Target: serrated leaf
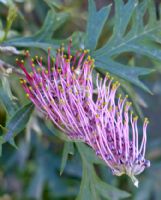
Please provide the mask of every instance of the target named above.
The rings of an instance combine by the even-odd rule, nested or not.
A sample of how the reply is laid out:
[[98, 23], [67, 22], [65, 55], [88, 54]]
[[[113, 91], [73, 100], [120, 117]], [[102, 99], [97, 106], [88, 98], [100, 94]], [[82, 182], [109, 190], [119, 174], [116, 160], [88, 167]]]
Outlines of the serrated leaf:
[[126, 4], [121, 0], [120, 1], [116, 0], [114, 1], [115, 3], [115, 16], [114, 33], [114, 37], [118, 39], [117, 40], [121, 39], [124, 34], [124, 33], [126, 30], [128, 24], [130, 20], [134, 10], [135, 10], [138, 1], [136, 0], [128, 0]]
[[111, 7], [111, 5], [107, 6], [108, 7], [103, 7], [100, 11], [96, 11], [96, 7], [94, 1], [95, 0], [88, 0], [89, 6], [88, 4], [89, 14], [87, 24], [86, 36], [86, 40], [85, 45], [86, 43], [86, 48], [90, 48], [88, 49], [93, 50], [96, 48], [98, 41], [98, 40], [103, 29], [105, 23], [109, 15]]
[[8, 2], [9, 8], [6, 22], [6, 26], [4, 30], [4, 35], [1, 40], [2, 41], [6, 40], [7, 37], [13, 23], [13, 22], [17, 16], [17, 8], [12, 1], [10, 3], [8, 0], [7, 4]]
[[[156, 17], [154, 14], [154, 10], [155, 10], [153, 2], [146, 0], [141, 1], [133, 0], [128, 0], [125, 4], [123, 0], [119, 1], [115, 0], [115, 13], [114, 17], [115, 17], [114, 23], [113, 34], [109, 39], [104, 46], [92, 53], [92, 57], [96, 60], [96, 64], [97, 68], [102, 68], [109, 71], [118, 76], [134, 84], [148, 92], [150, 92], [148, 88], [139, 80], [139, 76], [151, 73], [152, 70], [136, 67], [131, 67], [127, 65], [124, 65], [115, 60], [116, 56], [117, 56], [123, 53], [133, 52], [137, 54], [144, 55], [150, 58], [155, 59], [161, 61], [161, 48], [157, 43], [161, 44], [161, 40], [160, 31], [161, 23], [156, 21]], [[149, 16], [148, 20], [145, 26], [145, 21], [144, 17], [146, 12], [148, 12]]]
[[58, 28], [62, 26], [68, 18], [69, 15], [66, 13], [65, 12], [61, 13], [57, 13], [53, 10], [49, 10], [45, 19], [44, 23], [39, 32], [38, 32], [32, 37], [38, 38], [36, 39], [40, 41], [46, 39], [44, 40], [50, 39], [51, 39], [51, 38], [53, 34]]
[[0, 142], [0, 158], [2, 155], [2, 144]]
[[[0, 136], [0, 158], [2, 155], [2, 146], [4, 143], [4, 141], [3, 136]], [[1, 130], [2, 126], [1, 128], [0, 126], [0, 132]]]
[[125, 198], [130, 196], [130, 194], [124, 191], [118, 189], [112, 186], [111, 186], [104, 182], [100, 180], [100, 179], [96, 173], [94, 168], [93, 165], [95, 163], [93, 160], [89, 159], [89, 154], [88, 150], [84, 144], [82, 143], [76, 143], [76, 145], [81, 156], [82, 162], [82, 166], [83, 170], [82, 175], [82, 179], [79, 193], [77, 199], [78, 200], [84, 200], [88, 199], [97, 200], [102, 199], [99, 197], [104, 197], [104, 199], [113, 200], [118, 200], [122, 198]]
[[63, 3], [58, 0], [53, 0], [55, 1], [49, 0], [44, 0], [45, 3], [46, 1], [46, 5], [47, 3], [49, 7], [53, 8], [54, 7], [60, 9], [63, 7]]
[[113, 59], [106, 60], [108, 59], [104, 56], [100, 56], [98, 60], [96, 58], [96, 65], [98, 70], [103, 70], [105, 72], [107, 71], [120, 77], [138, 86], [144, 90], [150, 93], [152, 92], [139, 80], [139, 76], [141, 76], [149, 74], [155, 71], [154, 69], [151, 69], [139, 67], [128, 66], [117, 62], [112, 60]]
[[20, 47], [35, 47], [47, 50], [48, 47], [53, 47], [58, 48], [59, 46], [62, 42], [60, 39], [60, 41], [56, 40], [52, 40], [51, 38], [54, 32], [67, 20], [69, 15], [66, 13], [57, 13], [53, 11], [55, 10], [50, 10], [47, 15], [45, 19], [44, 23], [40, 30], [34, 35], [29, 37], [23, 37], [12, 39], [8, 41], [5, 42], [4, 45], [8, 45]]
[[93, 164], [104, 164], [102, 165], [106, 164], [97, 156], [96, 155], [94, 151], [89, 147], [83, 143], [79, 142], [75, 144], [78, 146], [76, 147], [80, 149], [78, 150], [82, 152], [82, 156], [83, 158], [89, 160], [87, 161]]
[[91, 161], [87, 159], [90, 158], [86, 156], [86, 150], [89, 151], [85, 148], [86, 146], [82, 143], [76, 143], [77, 148], [80, 154], [82, 161], [82, 178], [81, 182], [80, 189], [79, 193], [76, 199], [77, 200], [85, 200], [87, 199], [98, 200], [100, 199], [96, 191], [95, 192], [95, 188], [94, 177], [95, 175], [93, 167], [93, 160]]
[[116, 188], [104, 182], [97, 178], [96, 183], [96, 189], [102, 197], [107, 198], [111, 200], [118, 200], [132, 196], [130, 194], [122, 190]]
[[[96, 200], [100, 200], [100, 198], [95, 188], [95, 180], [94, 182], [95, 178], [96, 174], [95, 174], [93, 166], [89, 163], [88, 162], [85, 158], [82, 157], [82, 182], [81, 180], [80, 190], [78, 195], [76, 199], [77, 200], [84, 200], [89, 199]], [[81, 153], [80, 153], [81, 155], [82, 156], [84, 155]], [[80, 152], [80, 148], [79, 151]]]
[[148, 179], [144, 180], [143, 184], [139, 187], [139, 191], [137, 192], [135, 196], [135, 200], [141, 200], [139, 199], [144, 200], [150, 199], [149, 198], [152, 191], [153, 185], [153, 180], [146, 178]]
[[43, 189], [45, 182], [46, 177], [45, 176], [44, 167], [43, 169], [42, 165], [40, 165], [37, 170], [34, 176], [33, 176], [28, 189], [27, 192], [28, 196], [31, 198], [37, 199], [37, 200], [41, 199], [43, 191]]
[[[119, 80], [119, 81], [121, 84], [121, 85], [125, 92], [127, 92], [133, 104], [136, 111], [142, 120], [143, 120], [144, 116], [140, 107], [140, 104], [142, 107], [144, 102], [144, 107], [145, 105], [145, 103], [141, 97], [136, 93], [135, 92], [132, 86], [130, 86], [132, 85], [123, 80]], [[141, 105], [140, 102], [140, 101], [143, 102]]]
[[89, 173], [88, 175], [88, 171], [87, 168], [84, 162], [82, 162], [83, 166], [82, 173], [82, 179], [80, 187], [80, 190], [78, 195], [76, 199], [76, 200], [80, 200], [93, 199], [92, 196], [90, 189], [90, 181], [88, 177]]
[[0, 87], [0, 100], [3, 104], [4, 105], [7, 112], [10, 116], [14, 114], [13, 113], [15, 112], [15, 106], [8, 95], [5, 93], [7, 92], [3, 91], [5, 90]]
[[62, 140], [67, 142], [71, 142], [71, 141], [67, 136], [67, 135], [54, 126], [53, 125], [50, 121], [47, 125], [46, 123], [48, 129], [50, 130], [52, 134], [53, 134], [60, 139], [62, 139]]
[[63, 172], [67, 162], [69, 154], [74, 155], [74, 147], [72, 142], [65, 142], [64, 145], [62, 158], [60, 170], [60, 174], [61, 176]]
[[11, 88], [11, 86], [9, 82], [8, 78], [3, 75], [2, 74], [2, 77], [0, 73], [1, 79], [0, 88], [1, 86], [2, 90], [4, 90], [6, 94], [11, 100], [15, 99], [15, 98], [12, 93]]
[[4, 137], [4, 141], [7, 142], [11, 142], [12, 145], [14, 145], [14, 141], [12, 140], [15, 135], [16, 134], [17, 134], [24, 129], [29, 119], [34, 107], [32, 103], [28, 103], [28, 104], [20, 108], [11, 118], [7, 123], [6, 127], [7, 131], [6, 135]]
[[[73, 33], [71, 37], [72, 39], [72, 46], [76, 49], [80, 49], [80, 48], [84, 49], [85, 37], [85, 33], [83, 32], [77, 31]], [[75, 51], [75, 49], [73, 52], [74, 55]]]

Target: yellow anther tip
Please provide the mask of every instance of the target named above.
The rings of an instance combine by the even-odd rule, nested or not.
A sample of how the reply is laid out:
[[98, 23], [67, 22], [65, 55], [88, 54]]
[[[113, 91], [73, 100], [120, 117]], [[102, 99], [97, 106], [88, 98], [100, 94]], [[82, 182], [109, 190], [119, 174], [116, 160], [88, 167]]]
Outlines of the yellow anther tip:
[[26, 49], [25, 54], [29, 54], [29, 50], [27, 50]]
[[138, 116], [136, 116], [132, 119], [135, 121], [138, 120]]
[[70, 59], [66, 59], [66, 62], [69, 63], [70, 61]]
[[144, 119], [144, 123], [145, 122], [149, 123], [149, 119], [147, 117]]
[[86, 49], [82, 51], [85, 53], [88, 51]]

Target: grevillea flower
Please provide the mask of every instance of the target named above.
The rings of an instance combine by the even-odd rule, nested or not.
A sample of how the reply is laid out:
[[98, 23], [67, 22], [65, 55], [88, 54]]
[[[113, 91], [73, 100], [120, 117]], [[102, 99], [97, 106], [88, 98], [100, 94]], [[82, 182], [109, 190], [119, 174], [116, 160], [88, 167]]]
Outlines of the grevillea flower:
[[145, 168], [150, 166], [150, 162], [144, 158], [145, 156], [146, 145], [147, 139], [146, 132], [148, 121], [146, 118], [143, 125], [143, 132], [141, 142], [139, 138], [137, 123], [138, 118], [133, 113], [131, 110], [131, 104], [127, 99], [126, 95], [124, 99], [120, 96], [116, 97], [116, 92], [119, 86], [119, 82], [114, 82], [108, 73], [102, 80], [98, 74], [94, 77], [93, 71], [94, 61], [88, 54], [88, 50], [81, 51], [77, 51], [73, 57], [71, 54], [71, 43], [70, 41], [66, 55], [63, 47], [57, 50], [56, 58], [51, 60], [50, 49], [48, 51], [48, 63], [47, 68], [44, 67], [42, 59], [37, 56], [33, 59], [31, 59], [28, 51], [26, 51], [26, 55], [29, 59], [32, 72], [30, 73], [27, 71], [24, 65], [24, 61], [17, 60], [17, 64], [21, 67], [25, 74], [26, 78], [25, 80], [21, 80], [22, 85], [27, 95], [39, 110], [40, 110], [52, 120], [55, 125], [67, 135], [70, 139], [83, 141], [94, 149], [96, 153], [112, 170], [113, 174], [118, 175], [126, 174], [131, 177], [135, 185], [138, 186], [138, 182], [135, 176], [141, 173]]

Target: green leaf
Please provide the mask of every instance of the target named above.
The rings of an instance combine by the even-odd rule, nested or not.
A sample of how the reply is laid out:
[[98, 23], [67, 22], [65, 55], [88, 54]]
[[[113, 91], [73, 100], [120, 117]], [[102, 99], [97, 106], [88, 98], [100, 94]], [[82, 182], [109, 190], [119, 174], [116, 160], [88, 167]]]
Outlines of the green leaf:
[[138, 191], [135, 196], [135, 200], [139, 200], [141, 199], [145, 200], [150, 198], [148, 197], [150, 197], [154, 186], [153, 181], [153, 180], [147, 177], [145, 178], [147, 179], [141, 181], [143, 181], [143, 184], [140, 186]]
[[89, 4], [88, 8], [89, 10], [89, 14], [87, 23], [86, 38], [86, 48], [90, 48], [88, 49], [93, 50], [96, 48], [98, 41], [98, 40], [103, 29], [105, 23], [109, 15], [111, 7], [111, 5], [107, 6], [108, 7], [104, 7], [99, 11], [97, 13], [96, 8], [94, 1], [95, 0], [88, 0]]
[[69, 16], [68, 14], [64, 12], [62, 13], [56, 13], [53, 9], [49, 11], [48, 12], [48, 13], [46, 17], [43, 25], [41, 29], [36, 33], [33, 37], [37, 38], [38, 41], [44, 40], [51, 39], [54, 32], [63, 25], [68, 18]]
[[96, 200], [100, 200], [100, 199], [97, 193], [96, 192], [95, 188], [95, 184], [93, 180], [92, 173], [90, 172], [93, 172], [93, 166], [92, 166], [89, 164], [84, 160], [82, 160], [83, 169], [82, 170], [82, 182], [81, 180], [80, 190], [78, 195], [76, 199], [77, 200], [84, 200], [89, 199]]
[[139, 76], [141, 76], [146, 75], [155, 71], [154, 69], [150, 69], [141, 67], [135, 67], [122, 64], [112, 60], [112, 59], [107, 60], [106, 56], [102, 56], [97, 60], [96, 58], [96, 66], [100, 66], [96, 68], [96, 69], [100, 70], [98, 71], [103, 70], [104, 72], [108, 72], [107, 71], [120, 77], [138, 86], [148, 92], [151, 93], [151, 91], [139, 80]]
[[135, 9], [137, 5], [138, 0], [128, 0], [126, 4], [121, 0], [120, 1], [116, 0], [114, 1], [115, 3], [115, 18], [114, 31], [114, 35], [113, 37], [117, 38], [117, 40], [121, 39], [125, 32], [128, 24]]
[[74, 146], [72, 142], [65, 142], [64, 145], [62, 158], [60, 170], [60, 174], [61, 176], [63, 172], [67, 162], [69, 154], [74, 155]]
[[[150, 59], [155, 59], [161, 62], [161, 48], [157, 43], [161, 44], [161, 33], [160, 29], [161, 25], [160, 21], [158, 22], [154, 13], [155, 9], [153, 2], [149, 0], [138, 1], [136, 0], [128, 0], [125, 4], [123, 0], [119, 1], [115, 0], [115, 9], [113, 29], [113, 33], [104, 46], [91, 53], [92, 57], [96, 60], [97, 69], [104, 69], [104, 73], [106, 70], [134, 84], [148, 92], [150, 92], [148, 88], [139, 80], [140, 76], [148, 74], [154, 71], [152, 70], [137, 66], [132, 67], [127, 64], [123, 64], [117, 61], [116, 62], [116, 57], [121, 55], [123, 53], [129, 53], [133, 52], [133, 53], [146, 56]], [[146, 12], [148, 12], [149, 16], [145, 26], [145, 21], [144, 17]]]
[[8, 45], [20, 47], [35, 47], [47, 50], [48, 47], [53, 47], [58, 48], [59, 46], [62, 42], [62, 40], [59, 40], [61, 41], [51, 39], [53, 34], [56, 30], [62, 26], [68, 18], [69, 15], [66, 13], [57, 13], [53, 10], [50, 10], [47, 15], [45, 19], [44, 23], [40, 30], [34, 35], [29, 37], [21, 37], [13, 39], [10, 40], [5, 42], [4, 45]]
[[4, 142], [2, 139], [2, 137], [0, 137], [0, 158], [2, 155], [2, 145]]
[[89, 147], [83, 143], [82, 142], [78, 142], [77, 144], [77, 148], [79, 148], [79, 152], [80, 151], [82, 152], [82, 156], [86, 155], [85, 156], [84, 160], [85, 159], [89, 160], [87, 161], [93, 164], [101, 164], [105, 165], [104, 161], [99, 158], [94, 151], [95, 150], [93, 150]]
[[82, 143], [76, 143], [77, 148], [80, 154], [82, 161], [82, 179], [80, 187], [80, 190], [78, 195], [76, 199], [77, 200], [85, 200], [87, 199], [98, 200], [100, 199], [98, 195], [95, 191], [94, 187], [95, 187], [94, 179], [93, 175], [95, 176], [94, 170], [93, 167], [93, 161], [92, 159], [92, 163], [87, 159], [90, 158], [86, 156], [86, 145]]
[[0, 124], [0, 156], [2, 156], [2, 145], [5, 143], [3, 135], [7, 132], [7, 129]]
[[2, 155], [2, 145], [0, 141], [0, 158]]
[[0, 100], [3, 104], [4, 105], [7, 112], [10, 116], [14, 114], [13, 113], [15, 112], [15, 106], [10, 98], [6, 93], [2, 87], [0, 87]]
[[78, 195], [77, 200], [84, 200], [88, 199], [97, 200], [101, 199], [101, 197], [105, 197], [103, 198], [113, 200], [118, 200], [122, 198], [125, 198], [130, 196], [130, 194], [124, 191], [118, 189], [112, 186], [111, 186], [104, 182], [100, 180], [100, 179], [96, 173], [93, 165], [95, 162], [92, 158], [92, 161], [89, 156], [89, 151], [83, 143], [76, 143], [77, 148], [81, 156], [82, 162], [82, 168], [83, 168], [81, 185], [80, 186], [80, 190]]
[[29, 197], [32, 198], [37, 199], [41, 199], [43, 191], [43, 189], [45, 182], [46, 177], [43, 166], [41, 165], [39, 165], [38, 169], [37, 169], [35, 174], [32, 178], [31, 182], [27, 191]]
[[4, 41], [6, 39], [9, 32], [13, 23], [13, 22], [15, 19], [17, 15], [17, 10], [16, 6], [13, 5], [15, 4], [11, 4], [9, 7], [8, 16], [7, 15], [7, 20], [6, 24], [4, 38], [3, 36], [2, 41]]
[[130, 194], [122, 190], [116, 188], [102, 181], [97, 177], [96, 184], [96, 189], [102, 197], [107, 198], [113, 200], [118, 200], [132, 196]]
[[63, 8], [63, 3], [58, 0], [53, 0], [55, 1], [51, 0], [44, 0], [45, 3], [46, 1], [46, 5], [47, 3], [49, 7], [52, 8], [54, 7], [59, 9]]
[[146, 103], [144, 101], [135, 91], [133, 87], [131, 86], [132, 85], [123, 80], [119, 80], [120, 83], [122, 88], [123, 88], [126, 93], [128, 93], [129, 96], [131, 101], [132, 101], [133, 105], [133, 109], [134, 107], [136, 111], [137, 114], [138, 112], [138, 114], [143, 121], [144, 117], [144, 116], [142, 111], [140, 105], [143, 106], [145, 106]]
[[60, 139], [67, 142], [71, 142], [71, 141], [67, 136], [67, 135], [54, 126], [52, 122], [50, 121], [47, 123], [46, 124], [47, 128], [51, 131], [51, 133]]
[[[11, 90], [11, 86], [9, 80], [6, 76], [0, 74], [1, 82], [0, 83], [0, 87], [2, 91], [5, 91], [6, 95], [12, 100], [16, 99], [15, 98], [15, 95], [14, 97]], [[3, 92], [2, 93], [3, 95]]]
[[10, 142], [13, 146], [14, 144], [14, 143], [12, 139], [13, 137], [24, 129], [29, 119], [34, 107], [32, 103], [28, 103], [28, 104], [20, 108], [11, 118], [7, 123], [6, 128], [8, 130], [5, 136], [4, 137], [4, 141], [6, 142]]

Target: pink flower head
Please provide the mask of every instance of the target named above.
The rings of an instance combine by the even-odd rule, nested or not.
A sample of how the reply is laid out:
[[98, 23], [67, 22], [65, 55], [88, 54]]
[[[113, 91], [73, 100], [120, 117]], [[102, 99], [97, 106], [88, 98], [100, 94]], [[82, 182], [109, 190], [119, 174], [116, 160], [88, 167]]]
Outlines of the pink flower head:
[[32, 72], [30, 73], [27, 71], [24, 65], [24, 61], [17, 60], [17, 63], [25, 73], [26, 79], [21, 81], [23, 87], [27, 95], [39, 110], [40, 110], [52, 120], [55, 125], [67, 135], [70, 139], [83, 141], [93, 148], [98, 156], [111, 168], [114, 174], [119, 176], [123, 174], [129, 175], [132, 179], [135, 185], [138, 186], [138, 182], [135, 176], [141, 173], [145, 168], [150, 166], [150, 161], [145, 160], [145, 154], [147, 137], [146, 132], [148, 121], [146, 118], [143, 125], [143, 134], [142, 139], [139, 143], [139, 137], [137, 125], [138, 118], [134, 116], [132, 111], [130, 111], [131, 103], [127, 101], [127, 96], [121, 99], [121, 95], [116, 99], [116, 92], [119, 86], [119, 82], [114, 82], [112, 78], [107, 74], [104, 79], [100, 78], [98, 74], [95, 78], [92, 72], [94, 65], [94, 60], [88, 55], [88, 50], [81, 51], [77, 51], [73, 57], [71, 54], [71, 41], [68, 46], [67, 53], [64, 53], [64, 47], [57, 50], [56, 58], [51, 60], [50, 49], [48, 51], [48, 61], [47, 70], [44, 66], [41, 58], [30, 59], [29, 51], [26, 51], [26, 55], [29, 59]]

